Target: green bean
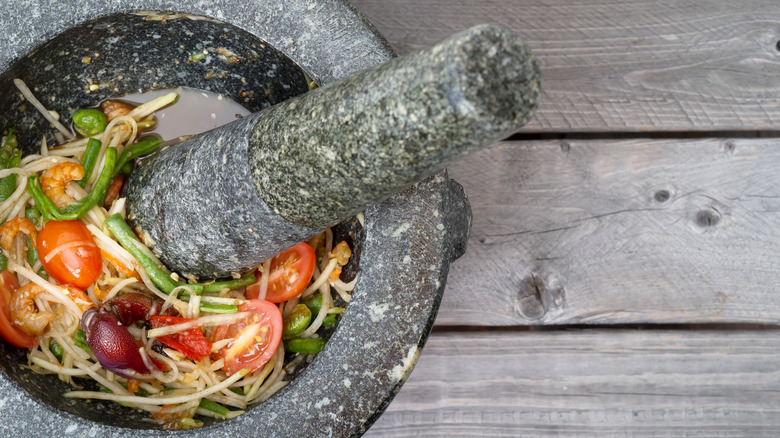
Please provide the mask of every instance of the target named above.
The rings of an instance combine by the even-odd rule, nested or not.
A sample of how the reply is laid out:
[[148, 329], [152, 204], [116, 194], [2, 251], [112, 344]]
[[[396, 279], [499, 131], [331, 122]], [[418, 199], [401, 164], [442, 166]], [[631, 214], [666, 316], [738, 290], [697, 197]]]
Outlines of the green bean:
[[108, 123], [106, 116], [100, 110], [94, 109], [85, 109], [77, 109], [73, 114], [72, 118], [76, 131], [83, 136], [88, 137], [104, 132]]
[[50, 352], [57, 358], [60, 363], [62, 362], [64, 351], [63, 347], [55, 341], [53, 339], [50, 343], [49, 348]]
[[[197, 295], [208, 293], [218, 292], [225, 288], [232, 289], [244, 286], [252, 283], [256, 280], [253, 274], [233, 280], [189, 284], [173, 280], [168, 272], [157, 266], [156, 262], [141, 249], [144, 245], [138, 238], [120, 214], [114, 214], [106, 220], [105, 225], [123, 247], [131, 253], [147, 273], [154, 284], [166, 294], [170, 294], [175, 287], [184, 286], [189, 288]], [[227, 305], [206, 303], [201, 305], [201, 310], [221, 313], [238, 311], [235, 305]]]
[[26, 238], [28, 251], [27, 252], [27, 260], [30, 266], [35, 266], [39, 258], [37, 249], [34, 242], [28, 237]]
[[210, 400], [205, 399], [201, 399], [200, 404], [199, 402], [199, 407], [215, 413], [225, 418], [230, 412], [228, 408], [220, 404]]
[[143, 245], [129, 226], [121, 216], [120, 214], [115, 214], [106, 219], [105, 225], [123, 247], [133, 255], [133, 256], [146, 271], [153, 283], [166, 294], [170, 294], [172, 290], [180, 284], [173, 280], [167, 272], [157, 267], [155, 261], [146, 255], [137, 245]]
[[200, 311], [204, 312], [217, 313], [234, 313], [238, 312], [238, 306], [234, 305], [221, 304], [205, 303], [201, 303], [199, 307]]
[[38, 176], [33, 175], [28, 178], [28, 185], [27, 190], [35, 202], [37, 208], [41, 211], [44, 221], [54, 220], [55, 218], [51, 212], [57, 210], [55, 203], [43, 193]]
[[118, 160], [116, 166], [114, 173], [115, 176], [120, 173], [124, 173], [125, 168], [135, 158], [149, 154], [158, 149], [161, 144], [161, 139], [154, 137], [150, 137], [135, 143], [123, 151]]
[[207, 283], [185, 284], [198, 294], [205, 293], [216, 293], [226, 288], [229, 289], [234, 289], [252, 284], [256, 281], [254, 274], [251, 274], [237, 279], [221, 281], [216, 281]]
[[79, 185], [83, 188], [85, 187], [97, 161], [97, 160], [102, 144], [99, 140], [90, 138], [87, 145], [82, 161], [82, 165], [84, 169], [84, 177], [78, 181]]
[[296, 339], [291, 339], [285, 342], [285, 350], [293, 353], [314, 354], [319, 353], [325, 345], [325, 341], [321, 338], [294, 338]]
[[[21, 158], [21, 151], [17, 149], [18, 143], [15, 130], [9, 129], [3, 143], [0, 147], [0, 170], [13, 168], [19, 166]], [[10, 197], [16, 189], [17, 179], [17, 174], [12, 174], [0, 179], [0, 202], [4, 201]]]
[[[27, 255], [27, 260], [30, 266], [31, 267], [35, 266], [39, 259], [38, 251], [37, 250], [35, 244], [32, 239], [26, 238], [28, 248]], [[41, 267], [37, 272], [38, 275], [47, 280], [48, 280], [48, 274], [45, 268]]]
[[42, 212], [46, 220], [74, 220], [83, 216], [92, 208], [104, 197], [113, 178], [113, 171], [116, 161], [116, 149], [111, 147], [106, 150], [104, 167], [98, 179], [93, 188], [88, 195], [78, 201], [66, 206], [61, 210], [43, 193], [38, 177], [33, 175], [28, 178], [28, 190], [36, 203], [36, 205]]
[[[322, 303], [322, 293], [317, 293], [317, 294], [307, 299], [303, 302], [309, 309], [313, 315], [317, 315], [321, 309]], [[336, 314], [329, 313], [323, 320], [322, 327], [328, 327], [336, 322]]]
[[304, 304], [297, 304], [286, 318], [284, 318], [283, 325], [283, 338], [288, 339], [292, 338], [303, 332], [310, 324], [312, 317], [312, 311]]
[[12, 151], [18, 147], [18, 140], [16, 134], [17, 130], [12, 128], [8, 129], [3, 141], [2, 145], [0, 145], [1, 152], [6, 152], [9, 157], [12, 153]]

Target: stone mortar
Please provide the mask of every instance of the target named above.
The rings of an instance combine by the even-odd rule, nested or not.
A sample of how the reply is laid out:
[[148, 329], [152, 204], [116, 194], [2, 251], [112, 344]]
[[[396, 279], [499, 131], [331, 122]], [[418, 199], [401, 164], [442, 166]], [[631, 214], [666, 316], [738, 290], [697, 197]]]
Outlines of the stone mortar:
[[[71, 401], [60, 396], [68, 387], [50, 376], [40, 376], [23, 369], [24, 352], [0, 342], [0, 406], [5, 407], [0, 432], [1, 436], [126, 437], [360, 436], [384, 410], [413, 368], [435, 318], [450, 262], [463, 253], [470, 223], [470, 208], [461, 187], [442, 172], [365, 211], [365, 228], [356, 235], [361, 261], [353, 300], [324, 350], [294, 381], [274, 397], [237, 418], [190, 431], [162, 431], [142, 419], [147, 416], [111, 403]], [[90, 40], [78, 41], [78, 36], [105, 27], [113, 14], [142, 10], [176, 11], [214, 18], [228, 24], [222, 29], [239, 47], [254, 36], [264, 39], [304, 68], [314, 80], [322, 85], [394, 57], [387, 43], [365, 19], [345, 2], [336, 0], [305, 1], [283, 0], [252, 1], [220, 0], [198, 1], [184, 6], [178, 2], [151, 0], [96, 0], [89, 2], [34, 0], [26, 2], [0, 0], [0, 26], [4, 48], [0, 53], [0, 126], [19, 126], [23, 141], [29, 143], [46, 126], [29, 111], [21, 111], [19, 97], [10, 83], [14, 77], [22, 77], [41, 96], [56, 97], [48, 106], [58, 110], [67, 124], [69, 109], [93, 104], [102, 99], [148, 87], [189, 85], [243, 98], [227, 81], [206, 81], [201, 65], [171, 67], [173, 58], [183, 60], [198, 42], [192, 41], [184, 48], [148, 43], [148, 38], [164, 40], [169, 37], [164, 27], [147, 35], [145, 25], [132, 28], [138, 50], [125, 52], [116, 71], [109, 68], [116, 51], [86, 46]], [[58, 61], [42, 44], [78, 25], [85, 26], [69, 38], [73, 48]], [[274, 102], [263, 100], [244, 103], [252, 112]], [[81, 60], [88, 48], [94, 62], [85, 65]], [[87, 79], [99, 85], [97, 90], [89, 90]], [[184, 29], [170, 34], [191, 37]], [[219, 33], [201, 36], [214, 42]], [[159, 50], [170, 57], [155, 57]], [[102, 61], [107, 70], [97, 69]]]

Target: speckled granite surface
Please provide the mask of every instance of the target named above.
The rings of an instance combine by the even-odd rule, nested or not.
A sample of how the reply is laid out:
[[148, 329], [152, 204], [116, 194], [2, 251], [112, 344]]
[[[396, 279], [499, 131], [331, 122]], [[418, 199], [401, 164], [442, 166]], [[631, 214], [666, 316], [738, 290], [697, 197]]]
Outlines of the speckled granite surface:
[[250, 163], [258, 192], [276, 213], [293, 223], [315, 228], [326, 226], [343, 219], [432, 174], [454, 160], [504, 138], [513, 133], [528, 121], [538, 105], [540, 96], [540, 77], [537, 62], [524, 42], [512, 31], [493, 25], [481, 25], [458, 33], [433, 46], [361, 72], [270, 108], [259, 120], [250, 143]]
[[[247, 271], [273, 255], [355, 214], [445, 167], [449, 162], [506, 137], [526, 123], [538, 105], [540, 95], [538, 66], [530, 51], [516, 34], [499, 26], [484, 25], [463, 31], [432, 47], [352, 75], [175, 146], [141, 163], [131, 177], [127, 186], [130, 223], [167, 266], [180, 274], [203, 280]], [[222, 245], [214, 245], [215, 232]]]
[[[463, 252], [471, 214], [461, 188], [442, 172], [367, 211], [359, 277], [352, 303], [330, 341], [310, 366], [280, 394], [236, 419], [192, 431], [174, 432], [159, 430], [141, 414], [111, 403], [71, 401], [60, 396], [68, 387], [50, 376], [38, 376], [22, 368], [24, 352], [0, 341], [0, 407], [3, 411], [0, 437], [164, 437], [175, 436], [224, 438], [258, 436], [359, 436], [386, 407], [415, 364], [438, 308], [450, 260]], [[391, 58], [393, 53], [369, 25], [345, 3], [335, 0], [304, 1], [290, 0], [211, 0], [186, 3], [187, 12], [229, 21], [252, 34], [263, 37], [305, 68], [322, 85]], [[0, 90], [12, 78], [8, 71], [25, 53], [70, 27], [97, 16], [137, 9], [182, 10], [182, 2], [151, 0], [96, 0], [88, 2], [41, 0], [0, 0], [0, 33], [4, 39], [0, 57]], [[47, 74], [58, 79], [84, 66], [77, 57], [69, 67], [51, 68]], [[89, 96], [81, 86], [70, 95], [56, 98], [75, 101]], [[19, 97], [0, 93], [1, 105]], [[17, 119], [0, 110], [2, 124]], [[55, 107], [65, 116], [68, 108]]]

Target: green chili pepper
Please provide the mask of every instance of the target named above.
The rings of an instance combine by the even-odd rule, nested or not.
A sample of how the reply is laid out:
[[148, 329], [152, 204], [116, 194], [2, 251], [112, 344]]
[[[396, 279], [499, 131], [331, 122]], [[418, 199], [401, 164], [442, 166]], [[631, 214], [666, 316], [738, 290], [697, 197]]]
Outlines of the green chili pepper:
[[7, 270], [8, 264], [8, 260], [4, 253], [1, 250], [0, 252], [0, 271], [5, 270]]
[[84, 169], [84, 177], [78, 181], [79, 185], [83, 188], [85, 187], [90, 176], [96, 164], [97, 160], [102, 144], [99, 140], [90, 138], [87, 145], [82, 161], [82, 165]]
[[60, 363], [62, 362], [64, 351], [63, 347], [55, 341], [53, 339], [50, 343], [49, 348], [50, 352], [57, 358]]
[[[303, 302], [309, 309], [313, 315], [317, 315], [322, 307], [322, 293], [318, 293], [311, 297], [310, 297]], [[322, 323], [322, 327], [328, 327], [336, 322], [336, 314], [329, 313], [324, 319]]]
[[124, 173], [126, 166], [130, 165], [130, 169], [132, 169], [131, 161], [138, 157], [150, 154], [159, 148], [161, 144], [161, 139], [154, 137], [149, 137], [132, 145], [123, 151], [118, 160], [116, 165], [116, 169], [114, 172], [114, 176], [120, 173]]
[[292, 338], [303, 332], [310, 324], [312, 317], [312, 311], [304, 304], [296, 304], [288, 316], [284, 318], [283, 325], [283, 338], [288, 339]]
[[312, 354], [320, 353], [326, 342], [321, 338], [294, 338], [296, 339], [291, 339], [285, 342], [285, 350], [295, 353]]
[[104, 115], [102, 111], [95, 109], [82, 109], [84, 108], [75, 110], [72, 117], [75, 129], [78, 133], [85, 137], [89, 137], [104, 132], [108, 123], [106, 116]]
[[105, 196], [113, 178], [113, 171], [116, 161], [116, 149], [111, 147], [106, 150], [104, 167], [98, 179], [93, 188], [87, 196], [65, 207], [61, 210], [43, 193], [38, 177], [33, 175], [28, 178], [28, 190], [30, 194], [43, 214], [46, 220], [74, 220], [83, 216]]
[[[123, 247], [130, 252], [133, 256], [146, 271], [153, 283], [164, 293], [169, 294], [178, 286], [188, 286], [196, 295], [217, 292], [225, 288], [232, 289], [248, 285], [255, 281], [255, 276], [251, 274], [234, 280], [189, 284], [173, 280], [168, 272], [158, 267], [154, 260], [149, 257], [139, 247], [145, 247], [119, 213], [115, 214], [106, 219], [105, 225]], [[226, 312], [235, 312], [238, 307], [231, 305], [206, 304], [201, 304], [201, 309], [215, 309], [203, 311]]]

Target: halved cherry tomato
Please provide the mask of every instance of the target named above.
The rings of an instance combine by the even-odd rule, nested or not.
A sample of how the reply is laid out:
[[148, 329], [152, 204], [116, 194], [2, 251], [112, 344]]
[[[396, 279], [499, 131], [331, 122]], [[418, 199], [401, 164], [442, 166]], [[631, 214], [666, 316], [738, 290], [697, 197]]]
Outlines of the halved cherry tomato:
[[253, 299], [240, 305], [238, 309], [241, 312], [253, 312], [247, 319], [231, 324], [218, 327], [214, 334], [214, 342], [232, 337], [234, 339], [219, 351], [219, 355], [225, 359], [223, 370], [226, 374], [231, 375], [247, 367], [252, 372], [260, 368], [268, 362], [275, 352], [281, 339], [283, 330], [281, 313], [275, 304], [265, 300]]
[[25, 348], [31, 348], [38, 344], [36, 338], [25, 333], [16, 327], [11, 322], [10, 310], [9, 306], [12, 294], [19, 286], [18, 279], [10, 272], [4, 269], [0, 274], [0, 306], [2, 306], [2, 311], [0, 311], [0, 335], [8, 342], [18, 347]]
[[[290, 299], [302, 292], [308, 284], [313, 274], [316, 259], [314, 251], [305, 241], [273, 257], [271, 261], [266, 295], [264, 299], [273, 303], [279, 303]], [[257, 281], [246, 288], [246, 298], [254, 299], [259, 298], [260, 286], [263, 275], [259, 270], [256, 274]]]
[[49, 221], [44, 224], [37, 237], [37, 246], [40, 260], [48, 273], [59, 282], [70, 284], [84, 290], [96, 280], [102, 271], [102, 261], [99, 249], [95, 243], [91, 234], [84, 224], [76, 219], [71, 221]]
[[[210, 354], [212, 343], [204, 337], [201, 327], [197, 327], [169, 335], [157, 337], [157, 340], [178, 351], [190, 358], [198, 362]], [[187, 322], [193, 320], [188, 318], [162, 315], [154, 315], [149, 317], [152, 328], [157, 328]]]

